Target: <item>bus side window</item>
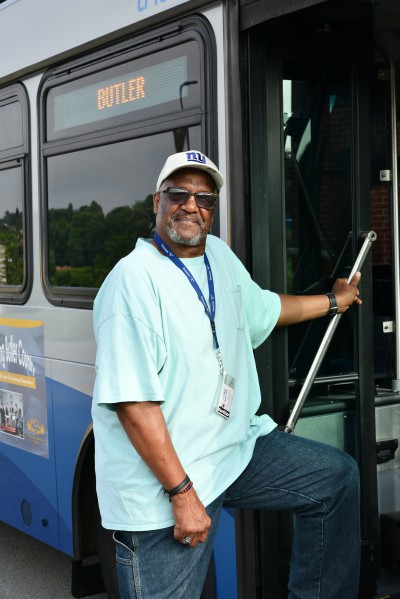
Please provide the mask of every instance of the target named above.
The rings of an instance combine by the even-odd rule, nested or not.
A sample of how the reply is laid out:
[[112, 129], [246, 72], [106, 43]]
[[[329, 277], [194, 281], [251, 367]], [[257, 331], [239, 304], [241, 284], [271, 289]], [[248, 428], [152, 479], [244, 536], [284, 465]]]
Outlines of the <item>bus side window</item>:
[[28, 160], [27, 109], [25, 94], [22, 86], [15, 85], [1, 90], [0, 97], [0, 218], [0, 302], [9, 302], [11, 297], [14, 303], [24, 303], [28, 292], [27, 283], [27, 237], [29, 214], [26, 209], [27, 201]]

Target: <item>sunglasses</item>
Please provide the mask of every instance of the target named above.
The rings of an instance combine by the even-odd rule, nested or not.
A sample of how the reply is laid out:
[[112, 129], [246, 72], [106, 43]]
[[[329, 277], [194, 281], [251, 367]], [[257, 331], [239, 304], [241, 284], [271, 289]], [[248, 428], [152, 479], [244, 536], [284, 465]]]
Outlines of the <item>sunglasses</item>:
[[183, 205], [187, 203], [191, 196], [194, 196], [197, 207], [200, 208], [210, 210], [214, 207], [217, 200], [219, 196], [215, 193], [201, 192], [193, 192], [183, 188], [175, 187], [169, 187], [164, 190], [159, 190], [160, 195], [162, 193], [166, 194], [170, 202], [176, 204]]

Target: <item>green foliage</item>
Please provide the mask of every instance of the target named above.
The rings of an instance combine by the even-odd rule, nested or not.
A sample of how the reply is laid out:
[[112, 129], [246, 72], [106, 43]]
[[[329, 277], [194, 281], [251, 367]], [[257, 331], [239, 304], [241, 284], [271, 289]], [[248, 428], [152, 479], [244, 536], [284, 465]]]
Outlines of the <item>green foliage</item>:
[[94, 201], [88, 206], [83, 206], [75, 211], [70, 203], [68, 208], [50, 209], [48, 215], [48, 236], [50, 280], [54, 286], [64, 286], [96, 288], [100, 286], [105, 277], [114, 265], [134, 248], [138, 237], [145, 235], [149, 229], [154, 218], [152, 196], [148, 195], [142, 202], [138, 202], [131, 206], [122, 206], [114, 209], [105, 216], [101, 206]]
[[0, 284], [7, 285], [22, 285], [24, 277], [23, 237], [23, 216], [21, 211], [17, 208], [14, 214], [7, 211], [2, 219], [0, 219]]
[[[152, 195], [148, 195], [143, 201], [130, 206], [117, 207], [105, 216], [101, 206], [95, 202], [75, 210], [70, 203], [67, 208], [50, 209], [48, 215], [48, 256], [50, 281], [53, 286], [98, 288], [114, 265], [134, 248], [138, 237], [146, 235], [154, 219]], [[0, 285], [22, 285], [24, 277], [23, 213], [17, 208], [15, 213], [6, 212], [0, 223]]]

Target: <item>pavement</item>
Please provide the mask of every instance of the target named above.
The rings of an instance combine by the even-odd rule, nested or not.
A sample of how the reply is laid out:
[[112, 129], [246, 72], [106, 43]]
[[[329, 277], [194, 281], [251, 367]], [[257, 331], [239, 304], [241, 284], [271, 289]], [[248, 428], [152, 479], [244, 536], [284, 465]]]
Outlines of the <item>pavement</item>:
[[[69, 557], [15, 529], [5, 524], [0, 521], [0, 599], [71, 599], [70, 582], [71, 561]], [[400, 585], [400, 573], [385, 573], [385, 584], [381, 583], [381, 587], [376, 599], [400, 599], [399, 589]], [[107, 599], [107, 595], [103, 593], [88, 597], [87, 599]]]
[[[71, 561], [69, 557], [46, 545], [5, 524], [0, 522], [0, 599], [71, 599], [70, 582]], [[107, 595], [104, 593], [90, 596], [88, 599], [107, 599]]]

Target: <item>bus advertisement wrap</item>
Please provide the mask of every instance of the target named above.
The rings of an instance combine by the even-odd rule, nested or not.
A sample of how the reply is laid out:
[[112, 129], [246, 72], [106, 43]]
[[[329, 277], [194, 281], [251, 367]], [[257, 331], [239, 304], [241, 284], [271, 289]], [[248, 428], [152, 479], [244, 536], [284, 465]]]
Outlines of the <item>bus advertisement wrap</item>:
[[45, 373], [42, 359], [44, 347], [44, 323], [40, 321], [0, 318], [0, 442], [9, 445], [20, 448], [43, 457], [48, 457], [48, 430], [47, 421]]

